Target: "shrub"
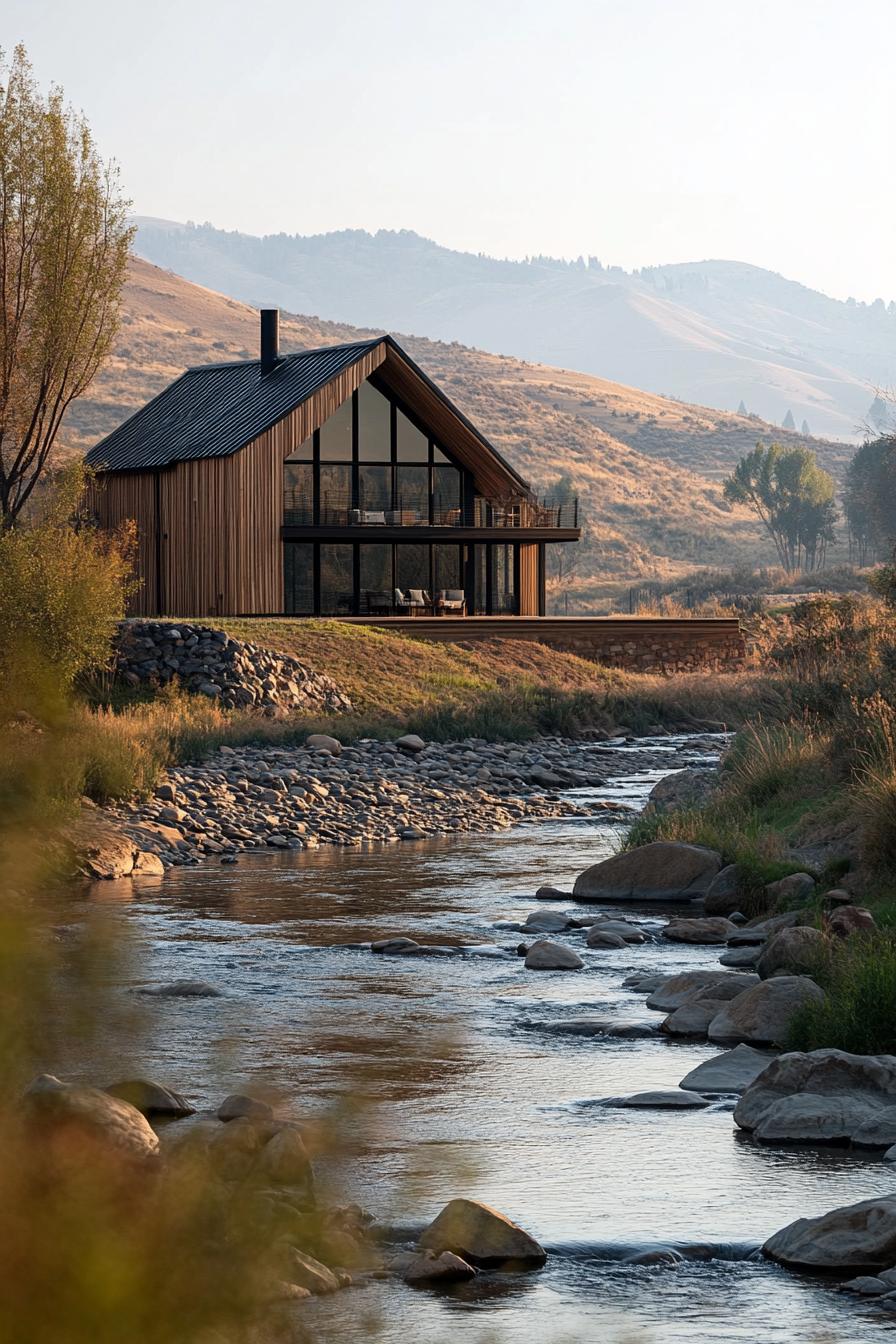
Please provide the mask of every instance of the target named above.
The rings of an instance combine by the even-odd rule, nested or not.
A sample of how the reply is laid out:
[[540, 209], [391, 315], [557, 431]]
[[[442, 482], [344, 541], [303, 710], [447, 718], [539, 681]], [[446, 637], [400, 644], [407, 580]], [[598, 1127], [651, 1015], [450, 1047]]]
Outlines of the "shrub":
[[854, 936], [841, 947], [835, 947], [831, 956], [819, 966], [817, 977], [826, 993], [824, 1002], [805, 1004], [792, 1019], [787, 1044], [790, 1049], [807, 1050], [830, 1047], [860, 1054], [896, 1053], [896, 944], [889, 935], [881, 934], [870, 937]]

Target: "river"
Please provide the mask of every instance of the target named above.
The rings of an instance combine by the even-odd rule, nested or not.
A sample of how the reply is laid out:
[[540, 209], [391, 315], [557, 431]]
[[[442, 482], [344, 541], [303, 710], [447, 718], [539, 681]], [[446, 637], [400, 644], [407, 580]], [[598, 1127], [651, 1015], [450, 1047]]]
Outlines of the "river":
[[[303, 1316], [325, 1337], [421, 1344], [654, 1341], [861, 1344], [891, 1336], [896, 1315], [839, 1293], [833, 1284], [784, 1270], [749, 1255], [764, 1238], [793, 1219], [894, 1190], [896, 1174], [872, 1154], [760, 1147], [733, 1130], [730, 1100], [691, 1112], [613, 1110], [593, 1104], [605, 1098], [676, 1083], [717, 1048], [658, 1039], [618, 1040], [554, 1035], [549, 1023], [590, 1012], [641, 1022], [658, 1020], [621, 982], [628, 974], [715, 966], [716, 950], [659, 942], [593, 953], [574, 942], [588, 964], [580, 973], [527, 972], [520, 961], [470, 957], [383, 958], [343, 944], [405, 933], [421, 942], [516, 945], [521, 935], [494, 925], [525, 918], [542, 883], [569, 889], [578, 871], [614, 850], [620, 829], [604, 820], [575, 818], [517, 827], [513, 831], [386, 847], [243, 856], [238, 865], [175, 869], [153, 882], [95, 885], [75, 918], [111, 919], [127, 931], [132, 954], [123, 969], [110, 963], [111, 988], [130, 1004], [139, 985], [179, 979], [206, 979], [223, 991], [220, 999], [152, 999], [135, 1044], [122, 1053], [121, 1024], [113, 1016], [104, 1035], [73, 1057], [47, 1059], [54, 1070], [95, 1083], [98, 1070], [159, 1079], [206, 1107], [244, 1086], [277, 1092], [279, 1113], [341, 1126], [351, 1150], [348, 1193], [385, 1223], [410, 1235], [457, 1194], [483, 1199], [518, 1221], [551, 1251], [545, 1270], [524, 1276], [483, 1275], [471, 1285], [437, 1294], [379, 1281], [308, 1305]], [[642, 802], [655, 780], [692, 759], [684, 742], [633, 744], [630, 775], [600, 790], [573, 790], [572, 795]], [[669, 1245], [685, 1252], [677, 1268], [624, 1264], [631, 1251]], [[656, 930], [664, 912], [639, 907], [633, 917]], [[638, 764], [644, 750], [655, 767], [657, 750], [667, 753], [667, 765], [646, 770]], [[377, 1320], [375, 1337], [357, 1323], [364, 1314]]]

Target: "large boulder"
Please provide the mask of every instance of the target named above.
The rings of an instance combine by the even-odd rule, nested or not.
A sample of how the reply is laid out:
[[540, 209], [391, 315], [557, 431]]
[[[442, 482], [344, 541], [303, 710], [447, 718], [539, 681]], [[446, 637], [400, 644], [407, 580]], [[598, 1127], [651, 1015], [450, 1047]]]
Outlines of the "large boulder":
[[730, 936], [729, 943], [731, 947], [753, 946], [764, 943], [775, 933], [782, 929], [793, 927], [810, 922], [810, 917], [800, 911], [790, 911], [779, 915], [754, 919], [739, 928]]
[[888, 1268], [896, 1262], [896, 1196], [885, 1196], [838, 1208], [818, 1217], [798, 1219], [773, 1235], [761, 1248], [766, 1256], [782, 1264], [818, 1270], [858, 1272]]
[[[706, 1039], [709, 1026], [722, 1008], [724, 1001], [712, 998], [702, 999], [696, 998], [683, 1004], [666, 1017], [660, 1025], [660, 1030], [663, 1034], [676, 1037], [685, 1037]], [[707, 992], [711, 994], [711, 987]]]
[[570, 927], [573, 919], [566, 913], [543, 909], [529, 913], [523, 927], [523, 932], [561, 932]]
[[772, 1063], [775, 1057], [744, 1044], [740, 1044], [732, 1049], [704, 1062], [697, 1066], [680, 1081], [679, 1086], [683, 1090], [694, 1091], [704, 1095], [724, 1095], [744, 1092]]
[[529, 1268], [539, 1267], [546, 1262], [547, 1254], [537, 1241], [503, 1214], [478, 1201], [461, 1198], [450, 1201], [419, 1238], [420, 1249], [440, 1252], [449, 1251], [471, 1264], [481, 1266], [514, 1266]]
[[98, 1088], [65, 1083], [46, 1073], [33, 1081], [24, 1095], [25, 1113], [36, 1128], [52, 1145], [55, 1153], [82, 1162], [88, 1162], [92, 1152], [143, 1163], [156, 1159], [159, 1151], [159, 1140], [146, 1119], [135, 1106]]
[[409, 1284], [425, 1284], [443, 1282], [458, 1282], [476, 1277], [477, 1270], [460, 1257], [449, 1251], [444, 1251], [438, 1254], [427, 1251], [411, 1259], [404, 1271], [404, 1281]]
[[539, 940], [531, 945], [526, 955], [524, 964], [527, 969], [546, 970], [581, 970], [584, 966], [584, 962], [571, 948], [545, 940]]
[[710, 1024], [708, 1034], [710, 1041], [721, 1043], [743, 1042], [756, 1045], [779, 1045], [785, 1042], [790, 1023], [796, 1012], [808, 1002], [821, 1003], [825, 997], [824, 993], [814, 981], [804, 976], [780, 976], [763, 982], [747, 990], [724, 1006]]
[[311, 751], [336, 756], [340, 756], [342, 752], [342, 745], [338, 740], [327, 734], [319, 734], [315, 733], [309, 735], [305, 743], [306, 748]]
[[720, 870], [713, 879], [704, 897], [704, 911], [707, 916], [727, 916], [738, 910], [740, 902], [737, 865], [730, 864]]
[[874, 933], [877, 929], [877, 924], [871, 912], [867, 908], [853, 905], [844, 905], [834, 910], [826, 920], [826, 927], [830, 933], [840, 938], [846, 938], [858, 933], [865, 934]]
[[693, 845], [662, 841], [657, 841], [614, 856], [586, 869], [575, 881], [573, 895], [580, 900], [618, 901], [623, 900], [662, 901], [687, 901], [704, 895], [714, 877], [721, 868], [721, 856], [714, 851]]
[[896, 1055], [860, 1056], [831, 1048], [806, 1053], [794, 1052], [781, 1055], [745, 1090], [733, 1114], [736, 1124], [766, 1142], [847, 1143], [871, 1147], [887, 1147], [896, 1141]]
[[770, 937], [763, 946], [756, 964], [757, 972], [762, 980], [778, 975], [811, 975], [818, 969], [819, 963], [823, 958], [828, 944], [824, 934], [810, 925], [781, 929]]
[[662, 929], [662, 936], [671, 941], [703, 945], [725, 944], [738, 927], [725, 917], [701, 917], [699, 918], [674, 918]]
[[597, 925], [590, 929], [586, 937], [586, 945], [593, 949], [624, 949], [628, 945], [626, 939], [619, 934], [605, 928], [601, 925]]
[[816, 885], [815, 880], [809, 873], [799, 872], [787, 876], [766, 885], [765, 890], [771, 908], [785, 902], [789, 904], [800, 903], [810, 900], [814, 894]]
[[646, 815], [664, 812], [671, 810], [698, 806], [705, 801], [719, 780], [716, 769], [695, 768], [689, 767], [675, 772], [658, 781], [651, 791], [644, 810]]

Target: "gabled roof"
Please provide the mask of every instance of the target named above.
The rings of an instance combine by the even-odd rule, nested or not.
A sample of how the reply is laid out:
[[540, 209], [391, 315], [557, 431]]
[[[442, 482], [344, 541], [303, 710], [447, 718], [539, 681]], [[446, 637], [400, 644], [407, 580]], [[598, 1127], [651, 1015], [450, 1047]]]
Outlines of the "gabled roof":
[[369, 340], [282, 356], [274, 368], [262, 376], [259, 359], [192, 367], [88, 452], [86, 462], [101, 471], [150, 471], [192, 460], [230, 456], [254, 440], [378, 346], [384, 349], [376, 376], [399, 393], [430, 430], [472, 470], [475, 457], [488, 476], [529, 493], [529, 485], [390, 335], [386, 335]]
[[156, 469], [184, 461], [229, 456], [259, 436], [381, 341], [377, 339], [303, 352], [281, 358], [272, 370], [261, 377], [260, 360], [204, 365], [189, 369], [86, 454], [87, 463], [100, 469], [115, 471]]

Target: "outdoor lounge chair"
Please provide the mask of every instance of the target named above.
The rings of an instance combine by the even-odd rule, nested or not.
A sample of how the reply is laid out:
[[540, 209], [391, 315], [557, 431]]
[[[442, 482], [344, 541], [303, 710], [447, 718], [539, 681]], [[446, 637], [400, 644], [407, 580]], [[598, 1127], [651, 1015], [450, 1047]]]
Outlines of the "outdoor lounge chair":
[[395, 605], [398, 610], [413, 616], [421, 612], [432, 611], [433, 607], [432, 599], [424, 589], [409, 589], [406, 594], [396, 587], [395, 592]]
[[466, 602], [464, 590], [460, 589], [444, 589], [438, 593], [437, 608], [442, 614], [449, 614], [466, 615]]

